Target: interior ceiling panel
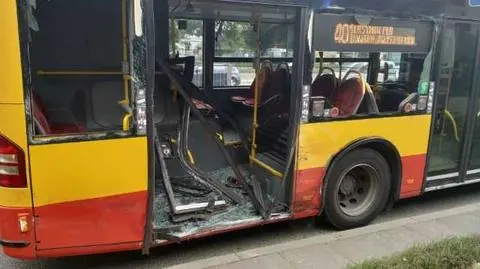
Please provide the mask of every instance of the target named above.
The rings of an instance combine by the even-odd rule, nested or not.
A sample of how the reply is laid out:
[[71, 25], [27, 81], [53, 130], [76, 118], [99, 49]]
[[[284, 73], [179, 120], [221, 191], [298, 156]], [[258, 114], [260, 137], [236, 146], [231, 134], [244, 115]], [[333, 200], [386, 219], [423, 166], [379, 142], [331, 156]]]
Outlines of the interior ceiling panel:
[[335, 6], [357, 8], [381, 11], [400, 12], [429, 15], [437, 15], [446, 12], [450, 7], [463, 8], [468, 7], [468, 0], [394, 0], [365, 0], [361, 1], [355, 0], [312, 0], [313, 6], [320, 7]]
[[292, 7], [267, 5], [237, 4], [228, 3], [228, 1], [199, 1], [171, 0], [169, 2], [171, 13], [173, 17], [184, 18], [189, 18], [193, 19], [197, 18], [210, 19], [219, 19], [243, 21], [256, 21], [261, 16], [262, 21], [283, 22], [287, 22], [293, 20], [295, 16], [295, 12]]

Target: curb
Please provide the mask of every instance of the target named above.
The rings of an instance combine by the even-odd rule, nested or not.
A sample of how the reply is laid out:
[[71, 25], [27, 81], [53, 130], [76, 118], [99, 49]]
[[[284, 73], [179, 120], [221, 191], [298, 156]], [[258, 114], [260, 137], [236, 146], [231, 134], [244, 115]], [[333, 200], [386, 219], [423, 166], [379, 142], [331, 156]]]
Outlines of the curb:
[[469, 213], [480, 209], [480, 202], [469, 205], [447, 209], [432, 213], [428, 213], [416, 216], [403, 218], [371, 225], [355, 229], [314, 236], [308, 238], [276, 244], [268, 246], [246, 250], [240, 252], [213, 257], [168, 267], [165, 269], [198, 269], [219, 266], [244, 260], [281, 252], [294, 249], [311, 246], [317, 244], [322, 244], [363, 235], [379, 232], [411, 224], [425, 222], [441, 218]]

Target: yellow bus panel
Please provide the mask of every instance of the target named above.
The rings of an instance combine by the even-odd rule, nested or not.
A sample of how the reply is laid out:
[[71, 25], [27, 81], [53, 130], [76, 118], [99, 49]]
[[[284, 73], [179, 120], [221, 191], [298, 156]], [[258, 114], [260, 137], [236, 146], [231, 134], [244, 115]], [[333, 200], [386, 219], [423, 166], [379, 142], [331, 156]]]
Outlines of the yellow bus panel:
[[300, 129], [299, 148], [299, 161], [298, 166], [299, 170], [321, 167], [325, 167], [333, 156], [358, 139], [376, 137], [382, 138], [392, 143], [397, 149], [401, 157], [423, 154], [427, 151], [430, 126], [431, 116], [429, 115], [415, 116], [389, 117], [383, 118], [359, 120], [327, 122], [301, 125]]
[[[0, 18], [0, 79], [0, 103], [6, 103], [10, 104], [15, 103], [23, 103], [23, 90], [22, 73], [20, 53], [18, 22], [16, 5], [18, 4], [13, 0], [2, 0], [0, 3], [0, 9], [1, 13]], [[4, 116], [0, 113], [2, 121], [4, 120]]]
[[146, 191], [148, 182], [148, 168], [147, 141], [146, 137], [138, 137], [140, 138], [102, 140], [96, 141], [30, 146], [31, 173], [33, 182], [34, 206], [37, 207], [52, 204], [72, 201], [92, 199], [142, 191]]

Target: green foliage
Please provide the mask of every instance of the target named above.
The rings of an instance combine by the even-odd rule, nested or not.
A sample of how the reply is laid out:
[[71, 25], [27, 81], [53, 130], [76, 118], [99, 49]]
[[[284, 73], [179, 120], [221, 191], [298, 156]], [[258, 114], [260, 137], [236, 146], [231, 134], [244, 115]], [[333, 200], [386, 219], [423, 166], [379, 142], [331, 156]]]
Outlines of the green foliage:
[[[223, 22], [224, 26], [223, 32], [219, 40], [217, 49], [222, 52], [231, 53], [240, 50], [255, 52], [259, 46], [261, 55], [263, 55], [267, 49], [275, 47], [284, 48], [284, 49], [293, 47], [293, 36], [292, 38], [293, 28], [285, 25], [275, 24], [261, 24], [259, 28], [260, 30], [260, 40], [258, 40], [258, 28], [254, 25], [249, 23], [233, 22]], [[222, 22], [218, 22], [220, 25]]]
[[[293, 48], [293, 28], [285, 25], [273, 24], [261, 24], [260, 29], [261, 34], [260, 43], [258, 43], [258, 35], [257, 28], [254, 24], [246, 22], [216, 21], [215, 25], [216, 35], [215, 33], [216, 43], [216, 48], [217, 56], [228, 56], [237, 53], [247, 53], [254, 54], [260, 44], [260, 51], [262, 55], [267, 49], [275, 47], [284, 48]], [[179, 30], [178, 25], [176, 21], [170, 20], [170, 41], [171, 49], [175, 50], [175, 44], [179, 42], [186, 34], [199, 36], [203, 35], [203, 25], [202, 21], [196, 20], [189, 20], [185, 30]]]
[[227, 54], [235, 52], [241, 50], [253, 50], [252, 44], [247, 43], [247, 35], [251, 32], [253, 32], [252, 26], [248, 23], [237, 22], [223, 21], [217, 21], [215, 26], [216, 30], [216, 40], [217, 38], [216, 47], [217, 51], [221, 54]]
[[447, 239], [434, 243], [425, 245], [421, 245], [411, 248], [400, 254], [390, 257], [367, 261], [357, 265], [353, 265], [348, 268], [353, 269], [438, 269], [470, 269], [475, 268], [476, 264], [480, 261], [480, 236]]

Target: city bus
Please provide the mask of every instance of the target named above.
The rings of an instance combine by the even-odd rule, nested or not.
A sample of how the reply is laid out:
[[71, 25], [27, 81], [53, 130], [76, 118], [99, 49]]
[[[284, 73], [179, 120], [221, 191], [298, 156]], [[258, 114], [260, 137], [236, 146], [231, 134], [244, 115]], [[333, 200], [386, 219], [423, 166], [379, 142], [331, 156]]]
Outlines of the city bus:
[[366, 226], [398, 200], [420, 196], [427, 192], [480, 182], [479, 77], [474, 75], [480, 61], [480, 14], [474, 2], [463, 0], [385, 1], [321, 0], [104, 0], [2, 0], [0, 4], [0, 160], [0, 244], [5, 255], [19, 259], [35, 259], [137, 250], [147, 255], [151, 248], [282, 221], [321, 217], [340, 230]]

